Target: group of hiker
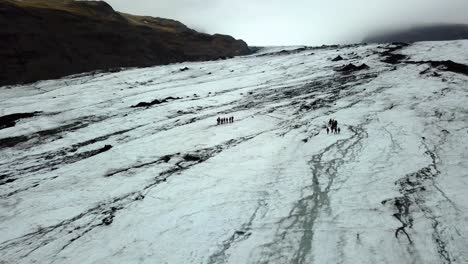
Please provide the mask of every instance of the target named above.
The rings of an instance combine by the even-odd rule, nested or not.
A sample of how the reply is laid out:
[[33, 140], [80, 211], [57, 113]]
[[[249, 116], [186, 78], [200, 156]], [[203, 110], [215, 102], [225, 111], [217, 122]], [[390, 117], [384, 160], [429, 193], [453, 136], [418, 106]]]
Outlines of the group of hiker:
[[218, 117], [217, 120], [217, 125], [231, 123], [235, 122], [234, 121], [234, 117], [232, 116], [230, 117]]
[[341, 130], [338, 126], [338, 121], [333, 119], [329, 119], [328, 126], [327, 125], [326, 130], [328, 135], [331, 131], [332, 134], [338, 134], [342, 131]]

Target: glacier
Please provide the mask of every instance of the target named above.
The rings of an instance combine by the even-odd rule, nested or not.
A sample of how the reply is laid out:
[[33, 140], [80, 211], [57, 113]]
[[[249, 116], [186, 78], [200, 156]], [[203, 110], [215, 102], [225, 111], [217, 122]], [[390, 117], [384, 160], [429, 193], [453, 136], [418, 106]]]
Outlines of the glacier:
[[[0, 263], [367, 263], [468, 263], [468, 71], [468, 40], [444, 42], [424, 42], [412, 44], [381, 44], [312, 47], [270, 47], [251, 55], [216, 61], [185, 63], [112, 72], [96, 72], [22, 85], [0, 87], [0, 116], [24, 113], [0, 130]], [[338, 119], [341, 134], [327, 134], [325, 128], [329, 118]], [[215, 118], [235, 116], [235, 122], [217, 126]], [[368, 67], [343, 69], [350, 64], [357, 66], [365, 63]], [[339, 54], [344, 60], [333, 61]]]

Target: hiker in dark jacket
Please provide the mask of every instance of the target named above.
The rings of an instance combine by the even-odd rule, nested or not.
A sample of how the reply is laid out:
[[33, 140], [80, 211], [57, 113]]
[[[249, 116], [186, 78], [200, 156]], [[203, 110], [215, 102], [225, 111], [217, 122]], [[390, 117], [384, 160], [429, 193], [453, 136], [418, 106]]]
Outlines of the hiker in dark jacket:
[[217, 125], [220, 125], [221, 119], [219, 116], [217, 119]]

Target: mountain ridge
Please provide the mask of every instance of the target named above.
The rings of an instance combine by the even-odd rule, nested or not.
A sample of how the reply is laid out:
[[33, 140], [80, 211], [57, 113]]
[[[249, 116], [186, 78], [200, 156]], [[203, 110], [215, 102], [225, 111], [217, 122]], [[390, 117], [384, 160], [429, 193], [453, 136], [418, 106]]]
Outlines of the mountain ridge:
[[250, 50], [245, 42], [226, 35], [200, 33], [175, 20], [133, 15], [115, 11], [109, 4], [103, 1], [85, 1], [53, 0], [49, 1], [29, 0], [20, 1], [7, 0], [0, 2], [0, 36], [3, 40], [0, 44], [0, 54], [3, 64], [0, 68], [0, 85], [6, 85], [32, 82], [40, 80], [59, 78], [68, 75], [98, 70], [106, 70], [123, 67], [143, 67], [188, 61], [211, 60], [249, 54]]
[[468, 39], [468, 24], [435, 24], [431, 25], [421, 25], [408, 28], [389, 30], [377, 33], [370, 34], [362, 40], [365, 43], [380, 43], [403, 42], [407, 43], [425, 41], [444, 41], [464, 39]]

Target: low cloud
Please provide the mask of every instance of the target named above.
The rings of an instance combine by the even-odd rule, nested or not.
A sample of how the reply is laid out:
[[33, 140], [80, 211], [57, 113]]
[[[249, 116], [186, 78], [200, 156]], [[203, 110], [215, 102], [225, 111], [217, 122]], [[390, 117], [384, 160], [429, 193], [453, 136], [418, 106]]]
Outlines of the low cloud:
[[136, 14], [164, 17], [178, 20], [192, 28], [201, 29], [208, 33], [217, 33], [230, 34], [237, 38], [242, 38], [252, 45], [293, 45], [297, 44], [314, 45], [358, 42], [368, 34], [372, 32], [424, 24], [447, 23], [468, 23], [468, 0], [396, 0], [392, 1], [374, 0], [330, 0], [326, 1], [302, 0], [281, 1], [277, 0], [258, 0], [254, 1], [240, 0], [235, 1], [219, 0], [160, 0], [156, 1], [138, 0], [107, 0], [116, 10]]

